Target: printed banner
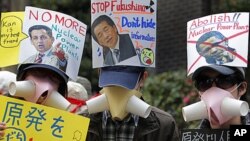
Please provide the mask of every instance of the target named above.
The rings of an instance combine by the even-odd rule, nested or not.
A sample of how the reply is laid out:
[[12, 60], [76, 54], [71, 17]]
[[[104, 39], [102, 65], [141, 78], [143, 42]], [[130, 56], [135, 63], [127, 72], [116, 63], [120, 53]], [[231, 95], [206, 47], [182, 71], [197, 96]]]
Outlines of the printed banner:
[[4, 96], [0, 96], [0, 108], [1, 106], [0, 115], [0, 122], [5, 122], [7, 127], [4, 138], [0, 140], [9, 141], [13, 140], [26, 141], [40, 141], [44, 140], [51, 141], [85, 141], [89, 125], [90, 119], [82, 116], [77, 115], [64, 111], [28, 102], [21, 100], [8, 97]]
[[27, 38], [26, 33], [25, 35], [22, 31], [23, 24], [24, 12], [7, 12], [5, 13], [1, 13], [1, 27], [0, 47], [0, 67], [5, 67], [18, 64], [18, 57], [19, 53], [20, 43], [24, 38]]
[[222, 65], [242, 67], [247, 67], [248, 62], [247, 57], [248, 53], [249, 21], [249, 13], [243, 13], [229, 13], [215, 14], [192, 20], [187, 23], [187, 56], [188, 60], [187, 64], [187, 69], [188, 75], [192, 74], [195, 70], [202, 66], [205, 66], [213, 64]]
[[156, 26], [157, 0], [124, 0], [120, 1], [112, 0], [91, 0], [91, 24], [92, 42], [92, 46], [93, 68], [108, 66], [121, 65], [139, 66], [148, 67], [155, 67], [156, 49]]
[[27, 34], [29, 37], [21, 42], [20, 53], [20, 57], [19, 59], [21, 63], [39, 63], [51, 65], [58, 68], [67, 74], [71, 79], [76, 80], [78, 73], [84, 47], [87, 26], [83, 23], [76, 19], [68, 15], [54, 11], [32, 7], [27, 6], [25, 9], [24, 21], [23, 32]]

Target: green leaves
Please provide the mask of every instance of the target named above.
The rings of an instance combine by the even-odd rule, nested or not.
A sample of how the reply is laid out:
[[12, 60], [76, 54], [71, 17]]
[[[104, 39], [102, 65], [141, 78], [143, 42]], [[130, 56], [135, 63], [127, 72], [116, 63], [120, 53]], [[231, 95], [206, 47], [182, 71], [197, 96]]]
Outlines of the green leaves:
[[155, 75], [149, 76], [144, 85], [143, 92], [143, 96], [146, 102], [163, 110], [168, 112], [174, 116], [179, 127], [179, 129], [193, 127], [199, 124], [197, 123], [199, 122], [186, 123], [183, 118], [182, 113], [182, 107], [194, 103], [199, 100], [199, 97], [195, 87], [193, 86], [191, 78], [187, 78], [186, 74], [186, 70], [181, 70], [177, 71], [170, 71]]

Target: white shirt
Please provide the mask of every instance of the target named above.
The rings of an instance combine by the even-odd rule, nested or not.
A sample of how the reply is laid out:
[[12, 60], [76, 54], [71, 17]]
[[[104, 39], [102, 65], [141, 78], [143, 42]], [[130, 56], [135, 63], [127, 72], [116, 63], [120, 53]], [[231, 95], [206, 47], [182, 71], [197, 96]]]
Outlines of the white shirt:
[[118, 35], [117, 43], [116, 44], [114, 49], [112, 49], [110, 47], [111, 50], [113, 59], [115, 64], [118, 63], [119, 63], [119, 61], [116, 57], [115, 52], [114, 54], [114, 50], [115, 49], [119, 50], [119, 37]]
[[[42, 53], [43, 54], [45, 55], [42, 57], [42, 63], [44, 63], [44, 60], [46, 59], [43, 59], [47, 57], [45, 56], [47, 56], [50, 51], [51, 53], [52, 48], [52, 46], [50, 49]], [[38, 52], [37, 54], [37, 58], [38, 56], [40, 52]]]

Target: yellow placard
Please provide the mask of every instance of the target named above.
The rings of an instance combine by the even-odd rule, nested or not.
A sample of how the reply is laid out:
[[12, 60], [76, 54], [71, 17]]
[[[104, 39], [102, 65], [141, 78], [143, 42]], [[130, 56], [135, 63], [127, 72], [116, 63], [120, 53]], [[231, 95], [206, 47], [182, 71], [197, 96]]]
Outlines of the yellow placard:
[[27, 38], [28, 36], [22, 32], [24, 15], [24, 12], [8, 12], [4, 13], [1, 13], [1, 20], [0, 35], [1, 33], [0, 40], [0, 67], [4, 67], [12, 65], [18, 64], [19, 51], [20, 43], [23, 39]]
[[50, 141], [85, 141], [89, 125], [90, 119], [85, 117], [74, 114], [68, 112], [45, 106], [36, 104], [29, 102], [4, 96], [0, 96], [0, 121], [6, 123], [7, 127], [5, 131], [4, 141], [14, 140], [31, 141], [45, 141], [43, 140]]

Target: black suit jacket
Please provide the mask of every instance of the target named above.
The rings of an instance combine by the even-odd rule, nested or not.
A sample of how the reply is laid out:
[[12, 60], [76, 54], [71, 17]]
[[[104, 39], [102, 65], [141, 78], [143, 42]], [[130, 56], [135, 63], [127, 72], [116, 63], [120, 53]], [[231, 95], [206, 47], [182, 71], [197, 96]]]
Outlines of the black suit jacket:
[[[120, 41], [119, 39], [119, 45], [120, 57], [118, 61], [119, 62], [123, 61], [136, 55], [136, 52], [133, 44], [131, 40], [129, 35], [127, 34], [120, 34], [119, 37]], [[103, 53], [104, 59], [104, 65], [108, 66], [113, 65], [115, 65], [115, 63], [112, 56], [112, 51], [110, 49], [106, 49], [108, 50], [104, 51], [104, 55]]]

